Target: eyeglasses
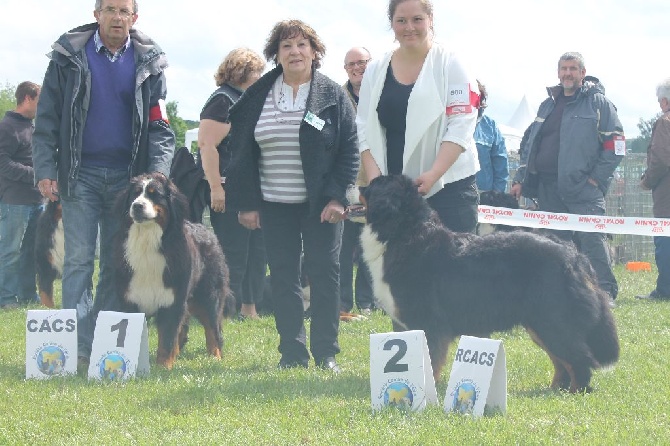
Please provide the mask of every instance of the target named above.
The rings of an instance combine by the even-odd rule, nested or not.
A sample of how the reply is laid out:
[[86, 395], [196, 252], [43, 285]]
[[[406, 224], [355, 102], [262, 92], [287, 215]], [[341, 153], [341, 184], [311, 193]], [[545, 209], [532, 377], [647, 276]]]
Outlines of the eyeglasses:
[[98, 10], [103, 14], [112, 17], [116, 17], [117, 13], [122, 19], [128, 19], [135, 14], [134, 12], [125, 8], [119, 10], [114, 7], [109, 6], [103, 9]]
[[357, 66], [361, 68], [366, 66], [371, 59], [367, 59], [363, 60], [353, 61], [345, 64], [346, 69], [352, 69]]

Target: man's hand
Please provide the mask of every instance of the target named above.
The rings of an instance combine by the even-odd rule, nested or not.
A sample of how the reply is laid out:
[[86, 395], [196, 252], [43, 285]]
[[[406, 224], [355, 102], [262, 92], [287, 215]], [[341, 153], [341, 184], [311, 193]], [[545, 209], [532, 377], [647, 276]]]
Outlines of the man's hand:
[[522, 184], [517, 182], [512, 185], [510, 191], [511, 195], [512, 195], [518, 200], [519, 200], [522, 194]]
[[43, 179], [38, 182], [38, 189], [43, 197], [47, 198], [53, 202], [58, 201], [59, 197], [58, 184], [57, 180]]

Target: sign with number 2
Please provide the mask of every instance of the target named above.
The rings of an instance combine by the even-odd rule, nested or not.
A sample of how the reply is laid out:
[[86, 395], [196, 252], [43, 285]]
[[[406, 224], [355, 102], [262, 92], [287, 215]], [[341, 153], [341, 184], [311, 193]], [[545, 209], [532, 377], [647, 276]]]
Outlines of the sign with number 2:
[[429, 354], [424, 332], [419, 330], [398, 332], [370, 335], [370, 376], [372, 408], [378, 410], [387, 407], [395, 407], [407, 410], [421, 410], [428, 404], [437, 404], [437, 396]]

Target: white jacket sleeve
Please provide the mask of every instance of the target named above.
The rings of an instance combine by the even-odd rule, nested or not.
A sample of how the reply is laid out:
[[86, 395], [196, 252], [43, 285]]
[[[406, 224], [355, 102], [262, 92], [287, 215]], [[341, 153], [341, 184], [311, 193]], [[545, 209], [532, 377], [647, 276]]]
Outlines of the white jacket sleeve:
[[472, 139], [477, 121], [477, 107], [479, 99], [479, 94], [477, 88], [476, 79], [471, 77], [457, 56], [452, 53], [446, 62], [446, 75], [444, 79], [445, 96], [447, 100], [447, 125], [442, 140], [455, 143], [467, 150], [473, 150]]
[[367, 67], [362, 80], [361, 88], [359, 92], [359, 101], [357, 107], [356, 123], [359, 145], [359, 153], [369, 149], [366, 133], [369, 112], [371, 105], [371, 95], [372, 85], [375, 77], [374, 74], [378, 65], [377, 61], [372, 61]]

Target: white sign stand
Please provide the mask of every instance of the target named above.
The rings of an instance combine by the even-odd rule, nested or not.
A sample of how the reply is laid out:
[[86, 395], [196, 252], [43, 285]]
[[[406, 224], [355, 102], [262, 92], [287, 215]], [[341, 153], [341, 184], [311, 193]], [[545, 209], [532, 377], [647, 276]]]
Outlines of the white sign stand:
[[372, 406], [376, 411], [388, 406], [416, 411], [424, 409], [427, 404], [438, 404], [435, 383], [427, 344], [424, 332], [420, 330], [397, 332], [370, 335], [370, 377]]
[[26, 321], [26, 378], [46, 379], [55, 376], [61, 376], [77, 373], [77, 326], [76, 309], [62, 309], [60, 310], [28, 310]]
[[101, 311], [98, 316], [96, 324], [88, 374], [89, 379], [103, 379], [122, 380], [139, 375], [145, 375], [149, 373], [148, 341], [148, 331], [144, 313], [128, 313]]
[[505, 412], [507, 399], [506, 376], [506, 362], [505, 353], [502, 341], [468, 336], [461, 336], [456, 353], [445, 397], [444, 410], [448, 412], [452, 411], [476, 416], [480, 416], [489, 411]]

